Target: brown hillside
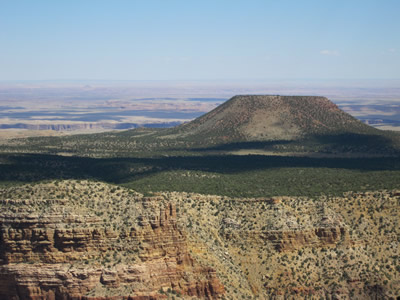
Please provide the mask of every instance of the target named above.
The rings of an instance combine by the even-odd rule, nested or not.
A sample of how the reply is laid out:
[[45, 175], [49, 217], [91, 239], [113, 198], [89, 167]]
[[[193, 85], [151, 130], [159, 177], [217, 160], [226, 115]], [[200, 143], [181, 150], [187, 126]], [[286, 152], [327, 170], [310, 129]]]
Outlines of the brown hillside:
[[224, 142], [255, 141], [295, 140], [310, 135], [340, 134], [347, 133], [377, 133], [377, 130], [361, 122], [343, 111], [325, 97], [307, 96], [251, 95], [246, 96], [235, 96], [215, 109], [191, 122], [168, 131], [168, 136], [189, 139], [211, 140]]

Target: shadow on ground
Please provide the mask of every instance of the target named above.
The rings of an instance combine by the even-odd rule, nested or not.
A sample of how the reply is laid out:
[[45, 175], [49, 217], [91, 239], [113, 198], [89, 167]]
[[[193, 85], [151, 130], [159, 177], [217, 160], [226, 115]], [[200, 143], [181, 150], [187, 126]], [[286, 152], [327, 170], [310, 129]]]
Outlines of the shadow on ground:
[[244, 156], [230, 155], [186, 156], [147, 158], [91, 158], [33, 154], [23, 155], [0, 155], [0, 181], [15, 181], [32, 182], [53, 179], [79, 179], [88, 178], [116, 183], [122, 183], [153, 174], [166, 171], [177, 170], [201, 171], [225, 174], [230, 174], [260, 170], [286, 168], [324, 168], [357, 170], [361, 171], [400, 170], [400, 157], [348, 158], [320, 158], [285, 156], [248, 155]]

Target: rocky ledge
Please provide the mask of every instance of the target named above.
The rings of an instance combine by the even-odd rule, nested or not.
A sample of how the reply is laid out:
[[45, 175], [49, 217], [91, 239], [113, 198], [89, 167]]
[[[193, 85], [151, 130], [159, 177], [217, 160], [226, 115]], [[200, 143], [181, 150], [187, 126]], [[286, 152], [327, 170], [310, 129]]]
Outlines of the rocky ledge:
[[[0, 299], [166, 299], [169, 293], [185, 296], [192, 296], [205, 299], [217, 299], [224, 293], [224, 288], [212, 268], [198, 264], [189, 254], [185, 233], [177, 226], [175, 205], [156, 198], [145, 198], [138, 194], [119, 195], [118, 201], [110, 195], [110, 199], [92, 200], [83, 201], [77, 198], [67, 201], [27, 199], [21, 200], [3, 199], [0, 220], [1, 229], [0, 234]], [[109, 202], [114, 202], [115, 210], [106, 209]], [[82, 204], [81, 208], [77, 202]]]

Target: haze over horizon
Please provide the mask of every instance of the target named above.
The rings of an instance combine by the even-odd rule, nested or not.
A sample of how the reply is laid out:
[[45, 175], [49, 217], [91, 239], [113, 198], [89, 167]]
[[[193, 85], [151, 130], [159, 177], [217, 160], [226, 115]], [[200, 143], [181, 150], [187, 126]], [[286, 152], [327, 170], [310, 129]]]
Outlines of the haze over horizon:
[[74, 79], [95, 80], [238, 80], [298, 78], [302, 80], [310, 78], [329, 80], [338, 79], [374, 79], [379, 80], [400, 78], [400, 20], [398, 16], [400, 1], [378, 1], [208, 1], [84, 1], [42, 1], [2, 1], [0, 12], [1, 39], [0, 56], [0, 80], [69, 80]]

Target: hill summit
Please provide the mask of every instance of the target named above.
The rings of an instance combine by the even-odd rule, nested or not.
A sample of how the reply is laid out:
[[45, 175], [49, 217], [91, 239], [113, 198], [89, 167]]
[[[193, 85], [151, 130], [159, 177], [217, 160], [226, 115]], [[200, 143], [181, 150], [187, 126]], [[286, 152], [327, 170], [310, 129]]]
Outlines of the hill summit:
[[346, 113], [325, 97], [311, 96], [252, 95], [251, 95], [239, 95], [232, 98], [208, 113], [190, 122], [177, 127], [167, 133], [172, 137], [212, 141], [227, 142], [258, 141], [294, 140], [314, 135], [326, 135], [350, 133], [376, 133], [377, 130], [365, 124]]

